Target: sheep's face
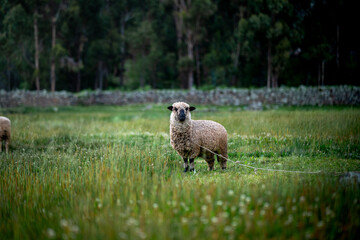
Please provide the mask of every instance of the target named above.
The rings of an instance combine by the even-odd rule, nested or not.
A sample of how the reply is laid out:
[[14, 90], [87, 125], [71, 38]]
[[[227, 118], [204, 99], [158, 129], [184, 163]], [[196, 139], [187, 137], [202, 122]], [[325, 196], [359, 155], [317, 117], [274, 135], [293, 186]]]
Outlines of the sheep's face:
[[177, 121], [182, 122], [183, 122], [187, 119], [191, 119], [191, 116], [190, 111], [192, 111], [196, 109], [196, 108], [191, 106], [184, 102], [177, 102], [167, 108], [171, 111], [172, 111], [171, 118], [172, 118]]

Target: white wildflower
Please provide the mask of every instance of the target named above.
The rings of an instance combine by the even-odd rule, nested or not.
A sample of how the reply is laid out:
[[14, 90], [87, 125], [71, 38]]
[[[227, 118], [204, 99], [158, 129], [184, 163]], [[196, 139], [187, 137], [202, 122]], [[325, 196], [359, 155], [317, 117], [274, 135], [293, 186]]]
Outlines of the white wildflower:
[[332, 195], [332, 199], [334, 199], [336, 197], [336, 193], [335, 191]]
[[201, 223], [205, 224], [204, 225], [208, 224], [208, 222], [209, 222], [207, 218], [203, 217], [200, 218]]
[[232, 206], [231, 208], [231, 212], [234, 213], [236, 210], [236, 206]]
[[227, 212], [223, 212], [221, 215], [222, 218], [228, 218], [229, 217], [229, 213]]
[[288, 225], [292, 223], [293, 221], [293, 216], [291, 215], [289, 215], [287, 221], [286, 219], [285, 225]]
[[232, 227], [230, 226], [226, 226], [224, 229], [224, 230], [226, 233], [230, 233], [232, 231]]
[[243, 200], [246, 198], [246, 195], [242, 194], [241, 193], [240, 199]]
[[240, 208], [239, 213], [243, 215], [244, 214], [246, 213], [246, 209], [244, 208]]
[[46, 233], [49, 239], [50, 238], [55, 238], [56, 237], [56, 233], [53, 229], [49, 228], [48, 228], [46, 232]]
[[312, 212], [308, 211], [304, 211], [306, 212], [303, 212], [302, 216], [303, 214], [303, 217], [311, 217], [312, 216]]
[[326, 216], [328, 216], [333, 217], [334, 213], [328, 206], [325, 210]]
[[254, 215], [254, 211], [252, 210], [250, 210], [248, 214], [249, 214], [250, 217], [253, 217]]
[[60, 226], [64, 228], [68, 226], [68, 223], [66, 219], [62, 219], [61, 221], [60, 219]]
[[128, 226], [137, 226], [138, 225], [138, 221], [134, 218], [130, 217], [132, 218], [129, 218], [126, 222]]
[[70, 231], [74, 233], [78, 233], [79, 231], [79, 227], [75, 225], [71, 225], [70, 227]]
[[217, 206], [222, 206], [223, 204], [224, 203], [220, 200], [219, 199], [216, 203]]
[[260, 211], [260, 215], [263, 216], [265, 215], [265, 210], [263, 209], [261, 210]]
[[318, 229], [319, 228], [322, 228], [324, 226], [324, 222], [323, 221], [319, 221], [317, 224]]
[[204, 204], [201, 208], [202, 211], [205, 212], [206, 212], [207, 208], [206, 204], [205, 206]]
[[139, 228], [138, 229], [137, 227], [136, 232], [140, 239], [144, 239], [148, 236]]
[[211, 220], [211, 222], [215, 224], [218, 223], [218, 218], [217, 217], [213, 217]]

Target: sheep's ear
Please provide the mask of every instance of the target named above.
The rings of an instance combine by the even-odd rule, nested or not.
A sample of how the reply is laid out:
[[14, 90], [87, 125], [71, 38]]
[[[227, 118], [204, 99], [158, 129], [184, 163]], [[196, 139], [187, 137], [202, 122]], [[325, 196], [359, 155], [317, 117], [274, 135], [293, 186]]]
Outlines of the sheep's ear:
[[173, 106], [169, 106], [168, 108], [171, 112], [173, 110]]
[[196, 109], [195, 107], [191, 106], [190, 107], [190, 111], [192, 111]]

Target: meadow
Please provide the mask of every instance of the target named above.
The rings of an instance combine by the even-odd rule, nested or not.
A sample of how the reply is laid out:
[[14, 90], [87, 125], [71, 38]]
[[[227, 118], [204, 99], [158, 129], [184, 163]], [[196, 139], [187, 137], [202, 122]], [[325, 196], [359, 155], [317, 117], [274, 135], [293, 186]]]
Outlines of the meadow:
[[247, 111], [232, 107], [197, 106], [197, 110], [192, 113], [192, 119], [211, 119], [224, 125], [228, 132], [229, 148], [229, 159], [259, 168], [280, 169], [299, 171], [322, 171], [318, 174], [286, 173], [251, 169], [229, 162], [227, 170], [222, 171], [216, 161], [214, 171], [209, 172], [205, 161], [200, 158], [195, 160], [195, 173], [184, 173], [182, 160], [171, 147], [169, 141], [169, 112], [166, 105], [136, 105], [132, 106], [109, 106], [0, 109], [0, 114], [12, 119], [12, 141], [9, 155], [0, 153], [0, 239], [270, 239], [360, 239], [360, 183], [342, 178], [343, 172], [360, 171], [360, 108], [345, 107], [307, 108], [284, 108], [262, 111]]

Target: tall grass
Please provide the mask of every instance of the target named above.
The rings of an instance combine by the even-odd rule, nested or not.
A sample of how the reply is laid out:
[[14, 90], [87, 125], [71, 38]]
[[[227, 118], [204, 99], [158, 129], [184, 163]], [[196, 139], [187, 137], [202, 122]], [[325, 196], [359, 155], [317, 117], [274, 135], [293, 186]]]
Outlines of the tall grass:
[[169, 145], [169, 113], [165, 106], [150, 106], [98, 107], [79, 107], [52, 109], [11, 109], [4, 112], [12, 120], [13, 138], [9, 155], [0, 154], [0, 239], [220, 239], [258, 238], [303, 239], [308, 238], [331, 239], [346, 238], [355, 239], [360, 236], [360, 183], [339, 181], [339, 172], [360, 171], [360, 110], [356, 108], [300, 109], [283, 109], [260, 112], [240, 111], [230, 108], [220, 108], [216, 111], [206, 111], [206, 106], [200, 107], [192, 115], [193, 119], [212, 119], [221, 123], [227, 128], [229, 136], [229, 155], [232, 160], [264, 168], [310, 171], [324, 171], [318, 175], [308, 175], [254, 171], [229, 162], [227, 171], [221, 171], [217, 164], [214, 171], [208, 173], [206, 162], [200, 158], [195, 161], [196, 173], [183, 173], [181, 159]]

